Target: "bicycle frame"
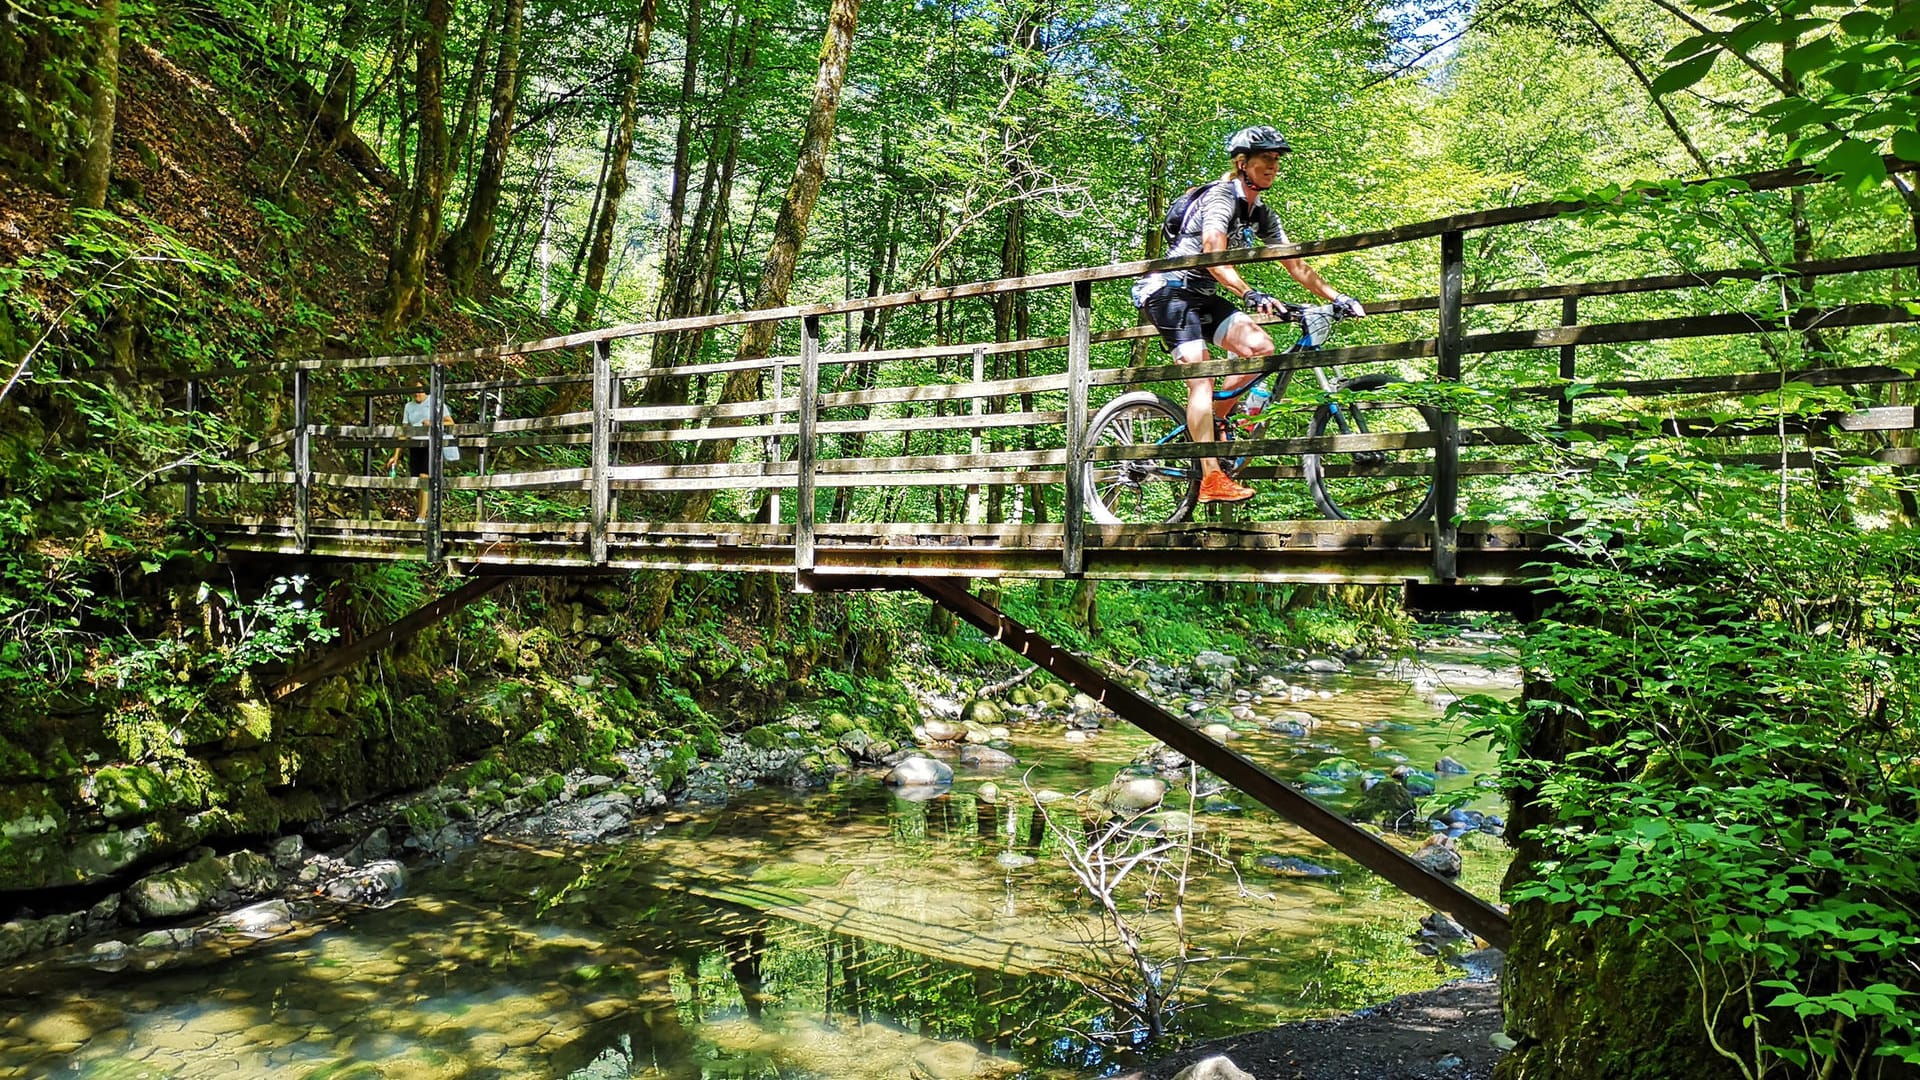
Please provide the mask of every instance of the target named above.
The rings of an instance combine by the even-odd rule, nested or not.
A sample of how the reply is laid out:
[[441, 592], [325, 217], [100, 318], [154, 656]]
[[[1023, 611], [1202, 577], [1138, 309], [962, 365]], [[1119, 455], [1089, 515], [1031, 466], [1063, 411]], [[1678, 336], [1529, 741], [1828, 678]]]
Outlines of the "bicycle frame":
[[[1262, 382], [1270, 379], [1274, 380], [1267, 409], [1262, 411], [1261, 417], [1286, 395], [1296, 368], [1290, 367], [1269, 367], [1248, 383], [1234, 390], [1213, 390], [1211, 400], [1218, 402], [1241, 398]], [[1328, 366], [1318, 366], [1311, 369], [1327, 402], [1338, 418], [1343, 434], [1346, 429], [1344, 417], [1334, 396], [1339, 384], [1339, 371]], [[1299, 337], [1288, 348], [1274, 354], [1275, 361], [1303, 352], [1318, 351], [1324, 346], [1325, 339], [1316, 344], [1307, 344], [1309, 333], [1303, 324]], [[1165, 438], [1157, 441], [1161, 444], [1186, 441], [1190, 429], [1183, 423]], [[1229, 412], [1224, 425], [1225, 438], [1217, 441], [1231, 442], [1236, 436]], [[1299, 318], [1308, 309], [1297, 305], [1285, 305], [1287, 311]], [[1264, 428], [1266, 422], [1262, 418], [1257, 427]], [[1228, 471], [1237, 471], [1237, 461]]]

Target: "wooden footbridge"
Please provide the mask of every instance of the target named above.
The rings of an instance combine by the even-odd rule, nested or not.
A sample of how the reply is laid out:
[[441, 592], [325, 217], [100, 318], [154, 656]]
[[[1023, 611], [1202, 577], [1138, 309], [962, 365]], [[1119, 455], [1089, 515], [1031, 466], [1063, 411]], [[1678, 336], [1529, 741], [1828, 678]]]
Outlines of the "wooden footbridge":
[[[282, 360], [201, 372], [185, 383], [185, 407], [247, 433], [231, 462], [186, 476], [185, 513], [229, 550], [295, 559], [430, 560], [474, 576], [658, 569], [792, 572], [800, 587], [915, 587], [1011, 642], [1159, 736], [1489, 938], [1504, 939], [1505, 918], [1217, 746], [969, 596], [957, 578], [1020, 577], [1369, 583], [1455, 590], [1521, 588], [1555, 543], [1554, 499], [1595, 463], [1581, 448], [1624, 434], [1724, 466], [1758, 466], [1844, 490], [1843, 468], [1888, 472], [1918, 465], [1910, 335], [1919, 253], [1890, 226], [1826, 230], [1860, 248], [1813, 255], [1811, 233], [1786, 221], [1829, 189], [1809, 172], [1785, 170], [1702, 186], [1668, 184], [1609, 204], [1537, 203], [1284, 248], [1115, 265], [782, 308], [616, 326], [546, 340], [435, 354]], [[1311, 434], [1308, 405], [1283, 435], [1236, 443], [1260, 498], [1186, 522], [1101, 523], [1088, 509], [1127, 463], [1184, 466], [1203, 446], [1089, 434], [1089, 418], [1121, 392], [1156, 385], [1180, 402], [1182, 378], [1260, 371], [1275, 361], [1225, 359], [1185, 367], [1162, 362], [1152, 328], [1137, 325], [1123, 286], [1146, 271], [1307, 257], [1366, 299], [1370, 318], [1344, 326], [1341, 346], [1281, 357], [1285, 367], [1396, 372], [1433, 421], [1386, 433]], [[1302, 475], [1309, 454], [1330, 474], [1434, 486], [1431, 515], [1415, 521], [1314, 520]], [[422, 433], [394, 422], [416, 382], [457, 421], [426, 444], [427, 477], [387, 476], [385, 456]], [[1726, 245], [1676, 246], [1650, 267], [1646, 240], [1666, 207], [1738, 223]], [[1371, 267], [1420, 268], [1433, 292], [1405, 298], [1366, 296], [1357, 283]], [[1763, 227], [1801, 254], [1680, 266], [1683, 251], [1761, 251]], [[993, 306], [1026, 337], [964, 341]], [[1538, 284], [1492, 289], [1469, 282], [1516, 279], [1494, 265], [1527, 266]], [[707, 341], [714, 334], [743, 335], [738, 350]], [[933, 343], [879, 348], [884, 335]], [[1842, 352], [1876, 362], [1835, 364]]]

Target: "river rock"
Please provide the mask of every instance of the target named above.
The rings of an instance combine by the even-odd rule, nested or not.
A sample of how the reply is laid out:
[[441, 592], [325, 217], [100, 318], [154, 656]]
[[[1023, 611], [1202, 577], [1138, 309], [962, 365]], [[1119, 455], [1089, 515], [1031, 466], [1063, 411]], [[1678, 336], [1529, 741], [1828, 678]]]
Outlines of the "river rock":
[[997, 785], [991, 782], [987, 782], [980, 785], [976, 792], [977, 798], [982, 802], [989, 805], [995, 804], [999, 801], [1000, 791]]
[[1340, 872], [1294, 856], [1265, 855], [1255, 858], [1255, 864], [1282, 876], [1293, 877], [1338, 877]]
[[1417, 809], [1413, 795], [1403, 783], [1389, 779], [1374, 784], [1366, 789], [1357, 801], [1349, 817], [1355, 822], [1376, 822], [1385, 828], [1403, 830], [1413, 826], [1417, 818]]
[[300, 834], [291, 834], [279, 838], [269, 848], [270, 856], [277, 868], [288, 870], [296, 868], [303, 862], [305, 854], [305, 840]]
[[1202, 734], [1215, 741], [1224, 743], [1238, 738], [1239, 734], [1225, 723], [1216, 722], [1205, 725], [1201, 730]]
[[140, 936], [134, 943], [135, 948], [144, 952], [164, 952], [177, 951], [191, 947], [196, 941], [198, 936], [192, 929], [180, 927], [152, 931]]
[[226, 866], [209, 851], [192, 864], [146, 877], [126, 890], [125, 900], [139, 921], [159, 921], [194, 914], [208, 907], [227, 882]]
[[268, 937], [291, 930], [294, 924], [292, 913], [286, 900], [270, 900], [239, 909], [221, 917], [212, 925], [217, 929], [253, 937]]
[[1405, 785], [1412, 794], [1418, 797], [1428, 797], [1435, 793], [1438, 779], [1432, 774], [1403, 765], [1398, 765], [1391, 771], [1391, 776]]
[[952, 768], [943, 762], [928, 757], [914, 756], [900, 761], [885, 777], [885, 783], [897, 787], [921, 787], [951, 784], [953, 776]]
[[391, 853], [391, 842], [385, 827], [374, 830], [351, 848], [341, 857], [349, 864], [359, 866], [387, 859]]
[[[67, 854], [66, 861], [74, 875], [74, 880], [57, 882], [60, 884], [89, 883], [113, 876], [160, 850], [163, 844], [156, 825], [149, 823], [122, 830], [84, 836]], [[6, 836], [15, 843], [20, 843], [22, 834], [12, 831], [21, 824], [17, 821], [1, 824]]]
[[1320, 760], [1310, 771], [1321, 777], [1338, 781], [1351, 780], [1360, 777], [1363, 771], [1357, 762], [1347, 757], [1331, 757]]
[[1324, 657], [1316, 657], [1305, 662], [1303, 666], [1304, 670], [1317, 674], [1333, 674], [1344, 673], [1347, 669], [1347, 665], [1339, 659]]
[[383, 860], [355, 869], [328, 883], [321, 891], [324, 895], [337, 900], [374, 904], [386, 902], [401, 894], [407, 884], [407, 872], [400, 863], [390, 860]]
[[1452, 838], [1443, 834], [1437, 834], [1430, 837], [1412, 856], [1413, 860], [1433, 872], [1445, 878], [1457, 878], [1463, 869], [1461, 856]]
[[1175, 1075], [1173, 1080], [1258, 1080], [1253, 1075], [1241, 1069], [1227, 1057], [1223, 1055], [1217, 1055], [1202, 1060], [1185, 1068]]
[[33, 919], [10, 920], [0, 924], [0, 963], [9, 962], [22, 956], [67, 944], [80, 934], [80, 920], [70, 915], [56, 915]]
[[1470, 770], [1466, 766], [1449, 756], [1444, 756], [1435, 763], [1433, 771], [1437, 774], [1466, 775]]
[[1001, 853], [996, 859], [996, 864], [1003, 868], [1010, 869], [1017, 869], [1032, 865], [1037, 861], [1034, 857], [1019, 853], [1010, 851]]
[[1167, 782], [1156, 777], [1123, 776], [1115, 776], [1106, 791], [1106, 805], [1112, 809], [1124, 812], [1136, 812], [1151, 809], [1163, 800], [1168, 789]]
[[954, 742], [965, 738], [970, 734], [966, 727], [935, 718], [928, 718], [923, 725], [923, 729], [929, 739], [938, 742]]
[[241, 850], [224, 860], [226, 871], [226, 885], [242, 898], [251, 899], [271, 893], [280, 886], [281, 877], [273, 862], [268, 857], [254, 852]]
[[1472, 935], [1463, 927], [1448, 915], [1437, 911], [1431, 912], [1419, 921], [1420, 928], [1412, 937], [1416, 940], [1438, 946], [1445, 946], [1471, 941]]
[[1004, 723], [1003, 715], [999, 706], [988, 700], [981, 698], [975, 698], [968, 701], [961, 711], [960, 719], [962, 723], [975, 724], [989, 728]]
[[1016, 757], [1008, 752], [990, 746], [970, 743], [960, 750], [960, 762], [966, 766], [981, 769], [1008, 768], [1018, 763]]

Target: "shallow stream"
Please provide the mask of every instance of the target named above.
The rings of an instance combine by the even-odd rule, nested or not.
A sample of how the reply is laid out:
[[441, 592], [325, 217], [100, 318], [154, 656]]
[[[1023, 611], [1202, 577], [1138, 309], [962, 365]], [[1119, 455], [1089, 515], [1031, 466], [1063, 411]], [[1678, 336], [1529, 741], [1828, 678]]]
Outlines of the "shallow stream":
[[[384, 908], [329, 909], [289, 932], [240, 946], [190, 951], [157, 968], [102, 962], [87, 944], [0, 975], [0, 1078], [149, 1076], [855, 1078], [1095, 1075], [1136, 1061], [1122, 1003], [1139, 999], [1141, 978], [1121, 953], [1105, 946], [1097, 909], [1062, 853], [1093, 835], [1072, 800], [1038, 809], [1028, 790], [1069, 793], [1101, 787], [1152, 740], [1116, 721], [1087, 742], [1068, 742], [1059, 723], [1015, 726], [1016, 768], [986, 775], [962, 768], [946, 795], [914, 802], [863, 776], [809, 794], [760, 789], [642, 819], [631, 840], [589, 849], [484, 843], [445, 865], [416, 871], [404, 898]], [[1189, 962], [1171, 1027], [1175, 1039], [1208, 1038], [1355, 1008], [1461, 974], [1414, 951], [1407, 936], [1427, 909], [1232, 790], [1196, 800], [1178, 785], [1166, 804], [1199, 824], [1184, 886], [1141, 869], [1113, 890], [1161, 962], [1178, 950], [1171, 912], [1179, 899]], [[1232, 744], [1288, 780], [1324, 784], [1307, 771], [1328, 757], [1429, 769], [1445, 754], [1469, 771], [1437, 776], [1438, 789], [1488, 813], [1504, 812], [1490, 781], [1491, 755], [1440, 718], [1447, 695], [1514, 692], [1515, 677], [1498, 655], [1453, 651], [1326, 676], [1288, 676], [1316, 693], [1310, 701], [1254, 706], [1262, 720], [1284, 708], [1310, 711], [1319, 722], [1307, 736], [1260, 730]], [[1472, 831], [1460, 837], [1467, 887], [1491, 899], [1508, 858], [1501, 840]], [[1294, 877], [1268, 868], [1287, 855], [1339, 873], [1329, 877]], [[993, 804], [977, 794], [988, 779], [1002, 790]], [[1164, 837], [1148, 836], [1111, 852], [1138, 851]], [[1324, 796], [1345, 807], [1361, 785]]]

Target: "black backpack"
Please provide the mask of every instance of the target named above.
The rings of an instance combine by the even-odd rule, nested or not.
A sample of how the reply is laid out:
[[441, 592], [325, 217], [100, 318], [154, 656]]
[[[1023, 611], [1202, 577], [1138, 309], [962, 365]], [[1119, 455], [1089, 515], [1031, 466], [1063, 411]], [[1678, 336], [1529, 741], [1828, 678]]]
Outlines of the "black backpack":
[[[1213, 187], [1226, 181], [1215, 180], [1190, 187], [1169, 205], [1162, 229], [1168, 250], [1175, 244], [1183, 231], [1187, 216], [1197, 201]], [[1252, 210], [1244, 198], [1237, 197], [1234, 218], [1235, 226], [1251, 218]]]

